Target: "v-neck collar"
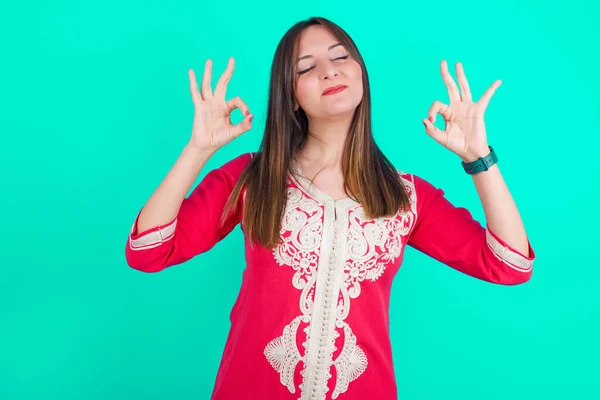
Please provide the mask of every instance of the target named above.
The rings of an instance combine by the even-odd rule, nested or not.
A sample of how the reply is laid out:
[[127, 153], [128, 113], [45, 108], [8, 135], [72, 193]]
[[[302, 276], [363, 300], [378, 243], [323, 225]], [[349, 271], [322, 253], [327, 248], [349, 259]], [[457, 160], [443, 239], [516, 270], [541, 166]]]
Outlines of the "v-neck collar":
[[335, 200], [321, 190], [312, 182], [306, 177], [298, 164], [296, 159], [292, 157], [290, 164], [290, 170], [302, 188], [310, 194], [321, 203], [331, 205], [348, 207], [358, 205], [360, 204], [354, 200], [350, 196]]

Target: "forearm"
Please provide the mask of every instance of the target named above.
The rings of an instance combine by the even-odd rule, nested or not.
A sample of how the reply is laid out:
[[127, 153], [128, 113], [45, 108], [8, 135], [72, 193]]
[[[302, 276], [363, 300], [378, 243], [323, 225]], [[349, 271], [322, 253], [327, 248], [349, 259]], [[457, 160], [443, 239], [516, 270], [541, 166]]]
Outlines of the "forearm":
[[142, 209], [138, 220], [137, 231], [142, 232], [150, 228], [168, 223], [176, 217], [183, 201], [200, 172], [213, 153], [198, 151], [186, 145], [179, 157], [165, 178], [151, 196]]
[[471, 175], [481, 201], [484, 211], [487, 225], [493, 232], [510, 246], [524, 255], [529, 257], [529, 251], [528, 240], [523, 223], [515, 203], [501, 174], [498, 164], [494, 164], [486, 171]]

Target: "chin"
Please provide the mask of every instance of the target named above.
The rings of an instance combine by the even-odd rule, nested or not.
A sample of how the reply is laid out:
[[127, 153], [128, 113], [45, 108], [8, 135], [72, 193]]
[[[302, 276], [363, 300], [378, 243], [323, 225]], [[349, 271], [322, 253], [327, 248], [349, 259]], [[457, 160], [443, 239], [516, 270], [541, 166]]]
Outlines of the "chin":
[[361, 97], [351, 94], [353, 95], [334, 95], [329, 98], [323, 98], [321, 99], [319, 108], [322, 110], [328, 110], [328, 113], [341, 113], [347, 112], [356, 108], [361, 101]]
[[325, 115], [331, 117], [342, 116], [354, 113], [359, 103], [353, 102], [345, 102], [343, 103], [341, 102], [337, 104], [333, 104], [323, 108], [322, 110]]

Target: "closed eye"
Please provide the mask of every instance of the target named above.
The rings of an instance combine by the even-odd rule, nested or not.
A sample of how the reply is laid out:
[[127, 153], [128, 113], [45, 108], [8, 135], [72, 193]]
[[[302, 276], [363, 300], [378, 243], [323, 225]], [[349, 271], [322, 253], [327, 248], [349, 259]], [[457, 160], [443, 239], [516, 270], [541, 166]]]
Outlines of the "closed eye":
[[[297, 72], [298, 75], [301, 75], [306, 73], [314, 68], [314, 66], [311, 67]], [[344, 60], [349, 58], [349, 55], [347, 55], [343, 56], [337, 57], [333, 59], [334, 61], [337, 60]]]
[[342, 59], [346, 59], [350, 56], [348, 55], [344, 55], [346, 56], [342, 56], [335, 58], [333, 59], [335, 60]]

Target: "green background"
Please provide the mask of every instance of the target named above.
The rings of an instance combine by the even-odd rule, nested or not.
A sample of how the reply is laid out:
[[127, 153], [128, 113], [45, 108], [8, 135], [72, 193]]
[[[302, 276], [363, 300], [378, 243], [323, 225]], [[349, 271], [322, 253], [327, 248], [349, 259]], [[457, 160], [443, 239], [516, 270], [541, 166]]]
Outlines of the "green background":
[[440, 60], [448, 60], [453, 76], [455, 61], [462, 61], [476, 100], [495, 79], [503, 80], [486, 113], [489, 142], [498, 151], [500, 167], [519, 208], [537, 257], [531, 281], [511, 287], [489, 284], [459, 273], [409, 247], [394, 284], [390, 311], [391, 330], [399, 398], [407, 400], [446, 399], [600, 399], [600, 304], [598, 286], [600, 275], [597, 238], [600, 171], [598, 162], [600, 89], [596, 56], [600, 13], [594, 1], [482, 1], [338, 2], [312, 1], [275, 3], [231, 1], [95, 2], [53, 0], [1, 5], [0, 93], [1, 246], [0, 287], [0, 399], [209, 399], [229, 327], [229, 312], [237, 296], [244, 266], [243, 239], [239, 226], [209, 252], [157, 274], [144, 274], [127, 266], [123, 253], [133, 219], [173, 164], [189, 138], [193, 114], [187, 68], [201, 74], [205, 58], [213, 58], [215, 77], [221, 74], [230, 55], [237, 59], [227, 97], [242, 96], [256, 116], [253, 129], [216, 153], [197, 179], [240, 153], [257, 150], [264, 126], [270, 65], [276, 44], [294, 22], [316, 14], [333, 19], [351, 34], [365, 58], [372, 84], [374, 130], [377, 142], [399, 169], [416, 173], [444, 189], [452, 203], [466, 207], [483, 223], [485, 218], [471, 178], [462, 171], [460, 160], [425, 134], [421, 121], [433, 100], [448, 101], [439, 72]]

